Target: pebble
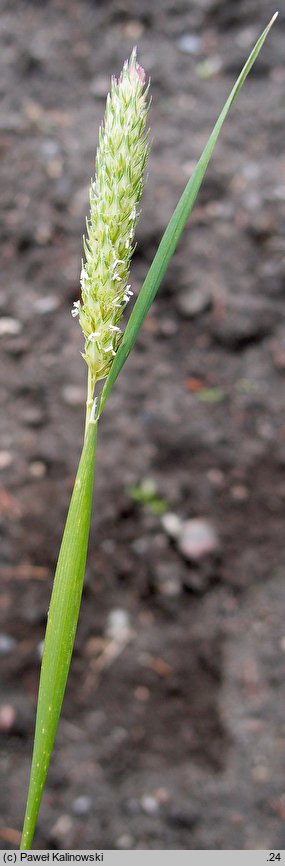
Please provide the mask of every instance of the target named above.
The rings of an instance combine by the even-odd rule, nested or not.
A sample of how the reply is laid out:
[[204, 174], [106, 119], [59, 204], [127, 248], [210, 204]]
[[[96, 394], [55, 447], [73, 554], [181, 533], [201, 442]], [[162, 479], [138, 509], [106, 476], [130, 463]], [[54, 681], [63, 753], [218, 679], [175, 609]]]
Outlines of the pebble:
[[16, 711], [13, 705], [5, 704], [0, 707], [0, 731], [8, 733], [12, 728], [16, 719]]
[[109, 613], [106, 626], [105, 633], [108, 638], [112, 640], [119, 641], [124, 640], [126, 636], [130, 630], [130, 622], [129, 615], [127, 611], [123, 609], [118, 608], [114, 609]]
[[[45, 246], [51, 240], [52, 234], [52, 224], [47, 221], [43, 221], [38, 224], [35, 230], [34, 234], [34, 238], [37, 243], [41, 246]], [[53, 163], [48, 164], [51, 166]]]
[[85, 394], [84, 389], [80, 387], [75, 385], [66, 385], [62, 390], [62, 394], [64, 402], [68, 405], [73, 406], [82, 405], [85, 400]]
[[154, 796], [150, 795], [144, 795], [141, 799], [141, 806], [143, 810], [146, 814], [152, 814], [152, 815], [157, 813], [159, 809], [159, 805], [157, 801]]
[[198, 288], [200, 289], [186, 290], [178, 294], [177, 301], [177, 307], [179, 312], [186, 318], [195, 318], [210, 308], [212, 301], [210, 294], [206, 290]]
[[225, 476], [223, 472], [219, 469], [214, 467], [210, 469], [209, 469], [207, 473], [207, 477], [211, 484], [216, 487], [222, 487], [225, 481]]
[[184, 33], [178, 40], [176, 44], [179, 50], [184, 53], [191, 54], [195, 54], [199, 53], [201, 46], [201, 39], [199, 35], [195, 34], [188, 33]]
[[182, 529], [177, 541], [178, 548], [185, 558], [191, 560], [198, 561], [211, 554], [216, 553], [219, 548], [219, 542], [217, 534], [211, 523], [207, 520], [200, 518], [195, 518], [187, 521], [182, 525]]
[[230, 490], [231, 496], [234, 500], [238, 502], [242, 502], [247, 500], [249, 496], [249, 492], [247, 487], [241, 484], [237, 484], [232, 486]]
[[135, 841], [133, 837], [129, 834], [125, 833], [118, 837], [115, 842], [116, 847], [122, 850], [123, 849], [129, 849], [133, 847]]
[[144, 25], [141, 21], [135, 20], [131, 20], [126, 23], [124, 30], [126, 36], [133, 42], [131, 43], [136, 43], [141, 37], [144, 31]]
[[62, 814], [58, 819], [52, 828], [50, 834], [51, 838], [58, 840], [64, 840], [66, 836], [70, 833], [71, 829], [72, 829], [73, 823], [71, 816], [67, 814]]
[[87, 815], [90, 811], [92, 806], [92, 802], [91, 798], [87, 795], [81, 795], [74, 800], [72, 805], [73, 813], [77, 816], [82, 816]]
[[35, 478], [40, 478], [44, 477], [47, 471], [47, 468], [45, 463], [41, 461], [34, 461], [30, 464], [29, 468], [30, 474]]
[[180, 519], [178, 515], [172, 512], [168, 512], [161, 516], [161, 523], [166, 533], [172, 538], [176, 539], [180, 535], [183, 523], [181, 519]]
[[136, 699], [137, 700], [142, 703], [144, 703], [148, 701], [150, 697], [150, 691], [146, 686], [140, 685], [142, 686], [137, 686], [134, 691], [134, 695]]
[[4, 451], [0, 451], [0, 470], [4, 469], [11, 465], [13, 461], [13, 456], [11, 452], [3, 450]]
[[16, 644], [16, 642], [15, 638], [8, 634], [4, 633], [0, 633], [0, 656], [5, 656], [9, 654], [14, 648]]
[[43, 155], [47, 159], [52, 159], [60, 154], [60, 147], [59, 142], [54, 139], [44, 139], [40, 145], [40, 149]]
[[16, 319], [9, 317], [0, 317], [0, 336], [15, 336], [20, 333], [22, 329], [22, 325], [20, 321]]
[[54, 311], [58, 308], [60, 304], [60, 300], [58, 296], [52, 294], [37, 299], [34, 303], [34, 310], [40, 314], [44, 314], [49, 313]]

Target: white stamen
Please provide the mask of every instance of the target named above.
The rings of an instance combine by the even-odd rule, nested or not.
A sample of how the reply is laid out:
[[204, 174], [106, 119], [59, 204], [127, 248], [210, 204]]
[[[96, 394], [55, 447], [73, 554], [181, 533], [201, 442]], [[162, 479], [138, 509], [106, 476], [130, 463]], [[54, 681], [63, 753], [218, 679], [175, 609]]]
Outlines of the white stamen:
[[133, 294], [129, 286], [127, 286], [125, 292], [124, 296], [123, 297], [123, 301], [127, 304], [130, 299], [130, 298]]
[[107, 348], [103, 350], [105, 354], [106, 353], [111, 352], [114, 357], [116, 353], [115, 352], [111, 343]]
[[71, 311], [72, 318], [73, 317], [75, 317], [79, 315], [79, 311], [81, 306], [79, 299], [78, 301], [73, 303], [73, 307]]

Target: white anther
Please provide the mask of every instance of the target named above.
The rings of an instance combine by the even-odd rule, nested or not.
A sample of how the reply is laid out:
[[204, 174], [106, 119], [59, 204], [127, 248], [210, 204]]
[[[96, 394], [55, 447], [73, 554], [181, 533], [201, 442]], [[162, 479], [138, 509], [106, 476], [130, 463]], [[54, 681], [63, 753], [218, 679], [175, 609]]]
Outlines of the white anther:
[[72, 317], [75, 317], [79, 315], [79, 312], [81, 305], [79, 300], [73, 303], [73, 309], [72, 307], [71, 313]]

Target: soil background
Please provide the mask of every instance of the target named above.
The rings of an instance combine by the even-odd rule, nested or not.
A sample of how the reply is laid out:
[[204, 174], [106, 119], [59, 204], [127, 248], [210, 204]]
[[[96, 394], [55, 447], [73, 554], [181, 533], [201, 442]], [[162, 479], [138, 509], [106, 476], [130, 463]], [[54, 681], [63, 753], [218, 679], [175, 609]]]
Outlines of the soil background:
[[[279, 18], [223, 130], [192, 217], [144, 327], [106, 407], [100, 430], [91, 539], [82, 608], [71, 672], [35, 840], [36, 848], [233, 849], [285, 848], [284, 727], [285, 392], [284, 125], [284, 6], [281, 2]], [[2, 71], [0, 88], [1, 212], [1, 512], [1, 818], [0, 847], [18, 846], [29, 773], [42, 643], [54, 568], [82, 440], [86, 374], [80, 329], [69, 313], [78, 295], [84, 225], [98, 132], [111, 73], [118, 74], [134, 44], [151, 81], [151, 152], [131, 279], [136, 294], [178, 198], [249, 50], [276, 8], [272, 0], [128, 0], [99, 2], [1, 0], [0, 34]]]

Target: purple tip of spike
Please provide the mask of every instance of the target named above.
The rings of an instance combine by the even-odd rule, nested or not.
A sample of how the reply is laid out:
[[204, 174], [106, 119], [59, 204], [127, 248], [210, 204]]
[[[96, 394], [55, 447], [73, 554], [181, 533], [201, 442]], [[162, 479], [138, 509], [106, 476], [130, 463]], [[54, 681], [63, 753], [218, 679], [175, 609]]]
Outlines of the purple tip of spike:
[[136, 64], [136, 70], [138, 74], [140, 81], [141, 85], [144, 86], [146, 79], [146, 75], [145, 71], [142, 66], [137, 63]]

